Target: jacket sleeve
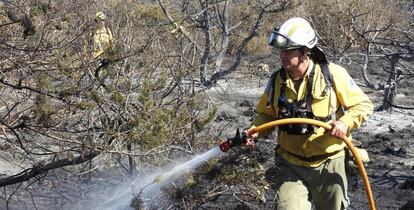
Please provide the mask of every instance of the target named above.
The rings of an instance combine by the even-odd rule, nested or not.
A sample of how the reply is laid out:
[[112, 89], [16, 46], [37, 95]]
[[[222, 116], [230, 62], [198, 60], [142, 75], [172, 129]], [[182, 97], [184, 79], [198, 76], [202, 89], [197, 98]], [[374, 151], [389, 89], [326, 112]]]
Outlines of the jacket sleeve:
[[345, 109], [345, 113], [339, 120], [343, 121], [347, 125], [349, 129], [354, 128], [359, 128], [364, 121], [373, 113], [373, 105], [368, 97], [358, 86], [352, 78], [347, 72], [344, 68], [334, 64], [330, 64], [331, 73], [333, 78], [335, 90], [339, 102]]

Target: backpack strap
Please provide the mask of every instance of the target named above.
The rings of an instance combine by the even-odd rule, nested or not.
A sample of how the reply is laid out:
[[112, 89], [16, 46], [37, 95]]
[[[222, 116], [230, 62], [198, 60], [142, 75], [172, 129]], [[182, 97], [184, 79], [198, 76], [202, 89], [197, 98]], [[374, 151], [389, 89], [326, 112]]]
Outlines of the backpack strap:
[[280, 70], [273, 72], [267, 85], [265, 92], [266, 92], [268, 96], [268, 100], [266, 103], [266, 108], [272, 108], [275, 114], [277, 114], [275, 109], [273, 105], [274, 103], [274, 97], [276, 85], [276, 78], [279, 72], [284, 72], [281, 68]]
[[309, 78], [308, 78], [306, 90], [307, 92], [305, 97], [307, 98], [303, 100], [306, 100], [306, 105], [308, 117], [312, 117], [313, 115], [311, 105], [312, 105], [313, 97], [312, 93], [315, 68], [316, 64], [314, 64], [312, 68], [310, 73], [309, 74]]
[[328, 63], [324, 63], [322, 64], [321, 65], [320, 63], [323, 76], [328, 88], [331, 93], [330, 98], [330, 109], [331, 113], [329, 119], [335, 121], [336, 119], [336, 110], [337, 112], [336, 105], [336, 97], [336, 93], [334, 89], [332, 76], [331, 76]]
[[320, 64], [321, 66], [322, 73], [326, 82], [329, 87], [333, 87], [333, 82], [332, 77], [330, 73], [329, 66], [328, 66], [329, 64], [327, 63], [323, 63], [325, 64]]

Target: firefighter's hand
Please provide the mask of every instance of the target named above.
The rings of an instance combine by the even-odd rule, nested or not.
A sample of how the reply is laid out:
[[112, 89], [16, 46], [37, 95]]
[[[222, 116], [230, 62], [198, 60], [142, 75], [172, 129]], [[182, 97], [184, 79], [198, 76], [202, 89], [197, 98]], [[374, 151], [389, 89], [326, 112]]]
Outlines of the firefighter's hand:
[[[253, 148], [255, 147], [255, 143], [257, 142], [258, 134], [259, 133], [255, 133], [249, 138], [248, 138], [245, 144], [245, 146]], [[248, 131], [244, 131], [245, 133]]]
[[103, 60], [102, 58], [101, 64], [104, 68], [105, 67], [109, 65], [110, 64], [110, 60], [108, 58], [104, 58]]
[[331, 135], [338, 138], [344, 138], [342, 137], [346, 136], [348, 130], [348, 126], [342, 121], [338, 120], [331, 123], [332, 128], [330, 132]]

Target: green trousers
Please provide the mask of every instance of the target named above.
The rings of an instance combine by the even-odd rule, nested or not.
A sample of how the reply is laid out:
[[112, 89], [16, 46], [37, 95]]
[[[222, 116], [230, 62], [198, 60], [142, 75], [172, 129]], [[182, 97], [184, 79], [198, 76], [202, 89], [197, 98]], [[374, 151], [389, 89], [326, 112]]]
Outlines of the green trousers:
[[314, 168], [297, 166], [290, 163], [280, 157], [276, 157], [276, 161], [280, 168], [282, 176], [282, 182], [277, 190], [275, 197], [275, 210], [312, 210], [312, 202], [316, 210], [342, 210], [347, 208], [349, 201], [347, 194], [347, 179], [345, 169], [345, 157], [342, 157], [326, 161], [324, 164]]

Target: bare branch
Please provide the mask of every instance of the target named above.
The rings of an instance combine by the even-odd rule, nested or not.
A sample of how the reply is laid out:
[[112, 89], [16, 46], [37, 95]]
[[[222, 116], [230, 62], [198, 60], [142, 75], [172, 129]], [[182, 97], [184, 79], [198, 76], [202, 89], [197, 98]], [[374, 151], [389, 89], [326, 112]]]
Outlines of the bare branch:
[[29, 180], [30, 179], [37, 176], [45, 173], [49, 171], [57, 168], [61, 168], [67, 166], [80, 164], [90, 160], [97, 156], [100, 152], [92, 150], [94, 151], [91, 151], [87, 154], [78, 156], [78, 157], [71, 159], [65, 158], [67, 159], [62, 159], [49, 163], [45, 165], [39, 164], [32, 167], [34, 168], [27, 169], [17, 174], [8, 177], [2, 178], [0, 180], [0, 187], [14, 184]]

